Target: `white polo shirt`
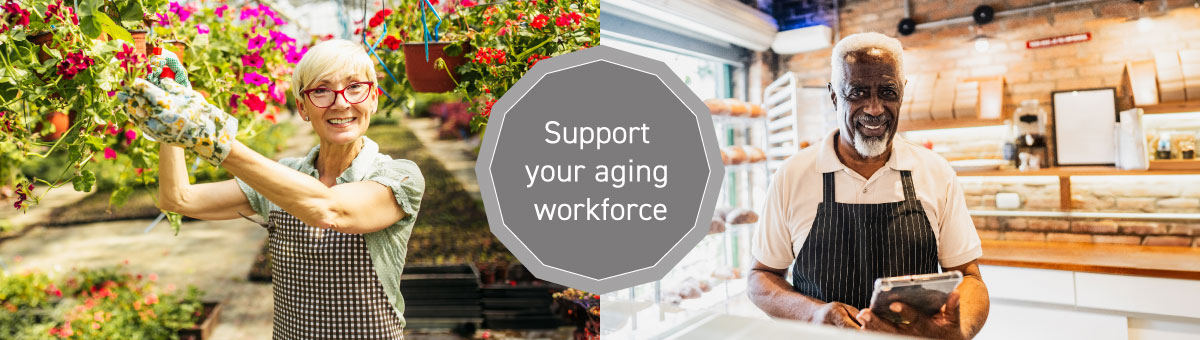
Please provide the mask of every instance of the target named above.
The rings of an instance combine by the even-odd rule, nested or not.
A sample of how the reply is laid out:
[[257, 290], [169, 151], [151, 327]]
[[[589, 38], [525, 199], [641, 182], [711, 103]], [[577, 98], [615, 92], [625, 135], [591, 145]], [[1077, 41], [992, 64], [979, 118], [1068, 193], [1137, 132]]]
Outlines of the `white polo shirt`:
[[896, 136], [889, 161], [868, 179], [844, 165], [835, 154], [834, 147], [837, 141], [835, 129], [819, 144], [801, 151], [790, 157], [776, 173], [769, 188], [760, 226], [754, 232], [752, 254], [756, 260], [771, 268], [784, 269], [790, 266], [804, 244], [817, 214], [817, 208], [823, 197], [823, 173], [835, 172], [835, 200], [840, 203], [871, 204], [903, 201], [904, 195], [900, 170], [911, 170], [915, 190], [937, 239], [939, 263], [944, 267], [955, 267], [979, 258], [982, 254], [981, 242], [969, 213], [955, 172], [944, 158], [932, 151]]

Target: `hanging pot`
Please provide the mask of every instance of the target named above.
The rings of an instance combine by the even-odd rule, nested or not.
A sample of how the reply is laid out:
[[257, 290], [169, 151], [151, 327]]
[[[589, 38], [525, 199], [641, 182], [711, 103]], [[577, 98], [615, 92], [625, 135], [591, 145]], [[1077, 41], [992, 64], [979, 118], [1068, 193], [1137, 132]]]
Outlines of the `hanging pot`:
[[[452, 90], [456, 87], [457, 68], [466, 63], [466, 47], [462, 55], [450, 56], [445, 54], [444, 49], [451, 42], [430, 42], [428, 46], [428, 60], [426, 60], [425, 43], [405, 43], [402, 48], [405, 60], [405, 70], [407, 78], [415, 91], [433, 93], [447, 92]], [[445, 62], [447, 69], [437, 69], [436, 64], [438, 58], [442, 58]], [[454, 74], [454, 78], [451, 78], [450, 74]]]
[[49, 43], [53, 40], [53, 35], [51, 31], [46, 31], [27, 37], [27, 40], [33, 43], [37, 46], [37, 55], [39, 62], [44, 62], [50, 58], [51, 56], [42, 50], [41, 46], [45, 45]]
[[136, 52], [141, 55], [145, 57], [147, 56], [147, 41], [146, 37], [148, 32], [147, 30], [131, 30], [130, 33], [133, 41], [132, 44]]
[[163, 42], [167, 44], [167, 49], [175, 54], [182, 61], [184, 60], [187, 47], [186, 43], [182, 41], [178, 40], [168, 40]]
[[61, 112], [54, 112], [45, 116], [45, 118], [43, 122], [39, 122], [35, 126], [35, 131], [42, 131], [44, 122], [51, 124], [53, 127], [53, 131], [47, 134], [42, 135], [41, 140], [48, 142], [52, 142], [58, 140], [70, 127], [71, 120], [69, 116]]

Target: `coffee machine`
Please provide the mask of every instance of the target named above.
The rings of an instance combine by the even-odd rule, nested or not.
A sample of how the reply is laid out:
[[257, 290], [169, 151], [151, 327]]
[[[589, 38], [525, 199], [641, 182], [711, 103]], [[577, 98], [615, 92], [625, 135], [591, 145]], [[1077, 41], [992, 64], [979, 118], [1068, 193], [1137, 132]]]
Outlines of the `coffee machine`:
[[1039, 105], [1038, 99], [1030, 99], [1022, 102], [1020, 107], [1014, 113], [1012, 119], [1012, 142], [1015, 148], [1015, 155], [1014, 164], [1020, 171], [1030, 171], [1050, 166], [1049, 162], [1046, 135], [1046, 125], [1047, 117], [1046, 113]]

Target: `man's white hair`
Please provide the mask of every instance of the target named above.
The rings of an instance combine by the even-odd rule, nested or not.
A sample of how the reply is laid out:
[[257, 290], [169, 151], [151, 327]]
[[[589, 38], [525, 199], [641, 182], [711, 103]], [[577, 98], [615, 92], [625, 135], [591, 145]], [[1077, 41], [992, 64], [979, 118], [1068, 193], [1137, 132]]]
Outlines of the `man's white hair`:
[[841, 40], [834, 46], [831, 58], [831, 83], [836, 92], [840, 90], [845, 76], [844, 65], [846, 56], [852, 52], [861, 51], [873, 48], [877, 48], [888, 52], [889, 57], [894, 59], [897, 69], [897, 73], [900, 78], [899, 81], [903, 82], [904, 77], [903, 62], [903, 48], [899, 40], [879, 33], [868, 32], [849, 35]]

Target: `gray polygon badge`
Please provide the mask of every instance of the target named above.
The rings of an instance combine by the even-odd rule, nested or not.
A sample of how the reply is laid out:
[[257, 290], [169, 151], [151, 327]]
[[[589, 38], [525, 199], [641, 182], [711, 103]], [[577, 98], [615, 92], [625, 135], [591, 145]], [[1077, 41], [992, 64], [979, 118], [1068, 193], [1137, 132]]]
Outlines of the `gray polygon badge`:
[[599, 46], [540, 61], [493, 106], [476, 169], [491, 229], [510, 251], [540, 279], [601, 294], [663, 278], [707, 234], [724, 173], [711, 117], [702, 101], [662, 62], [606, 46]]

